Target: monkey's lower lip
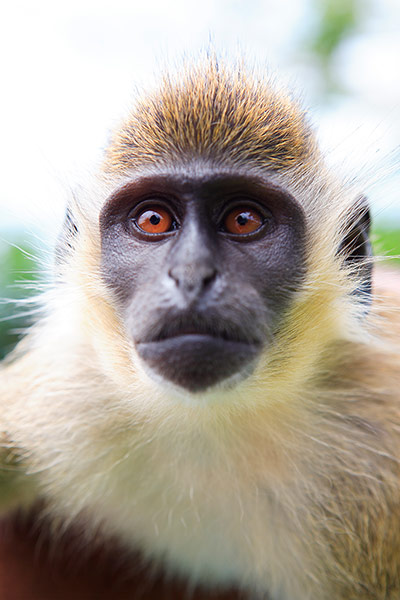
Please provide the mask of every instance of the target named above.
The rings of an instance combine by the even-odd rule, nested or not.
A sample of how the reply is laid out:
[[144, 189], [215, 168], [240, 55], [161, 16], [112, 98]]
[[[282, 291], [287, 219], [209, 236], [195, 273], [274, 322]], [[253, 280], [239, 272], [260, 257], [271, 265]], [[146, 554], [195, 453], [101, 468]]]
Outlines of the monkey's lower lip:
[[256, 357], [261, 349], [259, 344], [224, 339], [205, 334], [187, 333], [156, 341], [138, 343], [137, 348], [139, 355], [148, 366], [173, 383], [194, 392], [202, 391], [244, 370]]

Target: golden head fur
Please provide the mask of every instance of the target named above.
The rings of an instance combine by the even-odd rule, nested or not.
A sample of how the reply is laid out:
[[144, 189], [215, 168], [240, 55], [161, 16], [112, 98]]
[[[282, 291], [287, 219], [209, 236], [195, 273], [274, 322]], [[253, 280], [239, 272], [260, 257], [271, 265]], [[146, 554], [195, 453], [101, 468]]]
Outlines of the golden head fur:
[[113, 138], [107, 153], [105, 168], [109, 170], [129, 170], [149, 164], [161, 165], [174, 163], [200, 157], [225, 164], [268, 165], [275, 169], [282, 169], [308, 162], [316, 150], [311, 130], [300, 106], [286, 94], [277, 90], [271, 80], [265, 82], [250, 76], [245, 68], [231, 69], [214, 59], [187, 68], [179, 80], [167, 76], [157, 91], [141, 99]]

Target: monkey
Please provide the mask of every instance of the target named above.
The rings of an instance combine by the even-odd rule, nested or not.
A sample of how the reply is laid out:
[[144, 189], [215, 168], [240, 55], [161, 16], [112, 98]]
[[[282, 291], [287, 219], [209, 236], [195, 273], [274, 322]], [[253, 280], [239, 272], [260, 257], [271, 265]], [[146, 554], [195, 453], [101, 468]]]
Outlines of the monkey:
[[303, 600], [399, 600], [400, 589], [400, 296], [379, 287], [379, 271], [373, 266], [368, 202], [356, 183], [328, 167], [308, 117], [298, 100], [267, 77], [260, 77], [244, 65], [231, 66], [211, 57], [186, 65], [178, 75], [165, 75], [156, 90], [141, 96], [112, 136], [97, 174], [70, 204], [56, 252], [54, 284], [43, 297], [43, 314], [0, 368], [2, 454], [0, 564], [0, 598], [36, 600], [71, 598]]

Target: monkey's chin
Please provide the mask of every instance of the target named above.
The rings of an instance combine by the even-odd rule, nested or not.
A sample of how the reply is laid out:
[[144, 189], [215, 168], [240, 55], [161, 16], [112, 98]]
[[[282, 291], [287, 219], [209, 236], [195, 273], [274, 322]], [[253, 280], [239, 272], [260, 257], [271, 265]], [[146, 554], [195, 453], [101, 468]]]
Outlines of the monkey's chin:
[[261, 348], [258, 344], [223, 339], [203, 334], [185, 334], [157, 341], [137, 343], [136, 348], [140, 357], [151, 370], [172, 383], [192, 393], [205, 391], [229, 379], [233, 379], [235, 375], [250, 373]]

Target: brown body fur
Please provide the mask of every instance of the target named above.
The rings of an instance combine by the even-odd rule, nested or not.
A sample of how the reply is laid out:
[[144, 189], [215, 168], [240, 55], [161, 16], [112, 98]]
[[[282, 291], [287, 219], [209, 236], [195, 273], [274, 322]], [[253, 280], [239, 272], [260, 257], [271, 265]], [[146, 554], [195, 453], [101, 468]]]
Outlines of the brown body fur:
[[[187, 73], [178, 84], [166, 81], [158, 94], [143, 100], [114, 137], [95, 191], [77, 209], [79, 237], [70, 242], [74, 249], [63, 268], [62, 282], [49, 300], [48, 314], [0, 373], [1, 417], [4, 424], [5, 510], [44, 499], [48, 519], [65, 524], [85, 520], [88, 539], [98, 530], [162, 565], [169, 574], [183, 576], [191, 585], [236, 586], [252, 597], [287, 600], [398, 600], [400, 594], [400, 299], [375, 288], [373, 305], [367, 317], [353, 292], [359, 281], [336, 252], [355, 198], [354, 190], [327, 172], [303, 114], [296, 104], [268, 84], [254, 81], [239, 70], [231, 73], [212, 62]], [[303, 205], [308, 225], [307, 274], [272, 348], [266, 351], [252, 378], [230, 391], [205, 394], [201, 402], [191, 402], [157, 386], [144, 373], [125, 334], [113, 299], [99, 277], [100, 249], [97, 214], [107, 196], [141, 169], [186, 171], [195, 159], [217, 168], [265, 172], [295, 195]]]

